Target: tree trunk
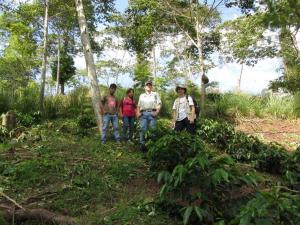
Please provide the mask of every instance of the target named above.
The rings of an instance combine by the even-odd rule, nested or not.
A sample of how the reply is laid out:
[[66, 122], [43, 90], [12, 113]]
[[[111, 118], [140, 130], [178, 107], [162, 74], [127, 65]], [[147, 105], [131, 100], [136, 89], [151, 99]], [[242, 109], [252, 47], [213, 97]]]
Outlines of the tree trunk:
[[100, 97], [101, 99], [99, 87], [96, 74], [96, 70], [92, 51], [88, 33], [88, 29], [86, 20], [84, 12], [82, 0], [75, 0], [77, 15], [78, 13], [78, 19], [80, 30], [81, 36], [81, 40], [85, 57], [86, 64], [88, 77], [90, 78], [91, 86], [91, 92], [92, 102], [96, 119], [99, 130], [101, 134], [102, 122], [102, 117], [100, 113], [100, 108], [101, 104]]
[[64, 82], [62, 82], [60, 83], [61, 89], [60, 93], [63, 95], [65, 95], [64, 90]]
[[238, 92], [242, 91], [241, 90], [241, 82], [243, 71], [243, 65], [244, 65], [242, 62], [240, 74], [238, 81]]
[[44, 26], [44, 31], [43, 50], [43, 54], [42, 69], [41, 78], [40, 97], [40, 109], [43, 109], [44, 103], [45, 85], [46, 72], [47, 62], [47, 51], [48, 33], [48, 0], [46, 0], [45, 3], [45, 7]]
[[200, 98], [201, 115], [204, 116], [205, 114], [205, 105], [206, 89], [206, 85], [203, 81], [204, 73], [204, 64], [202, 40], [201, 31], [201, 24], [200, 26], [198, 19], [196, 22], [197, 41], [198, 56], [199, 64], [199, 74], [201, 82], [201, 100]]
[[57, 71], [56, 86], [56, 95], [60, 94], [59, 93], [59, 88], [60, 72], [60, 38], [58, 39], [58, 43], [57, 58]]
[[153, 73], [155, 79], [157, 76], [157, 67], [155, 49], [155, 45], [152, 50], [153, 56]]

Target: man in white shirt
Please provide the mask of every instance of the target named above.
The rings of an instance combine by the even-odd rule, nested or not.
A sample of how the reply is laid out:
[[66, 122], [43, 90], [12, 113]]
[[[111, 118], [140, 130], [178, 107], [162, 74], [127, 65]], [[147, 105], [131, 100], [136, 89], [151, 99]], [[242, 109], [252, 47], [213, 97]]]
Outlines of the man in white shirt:
[[195, 117], [196, 119], [195, 112], [195, 108], [193, 100], [191, 96], [186, 95], [187, 89], [187, 88], [182, 85], [176, 87], [176, 91], [178, 94], [178, 98], [174, 101], [173, 108], [173, 116], [172, 125], [176, 131], [181, 131], [185, 129], [190, 133], [194, 134], [195, 132]]
[[139, 99], [137, 107], [137, 117], [140, 117], [140, 138], [141, 150], [145, 151], [145, 146], [144, 135], [149, 126], [154, 129], [156, 126], [157, 115], [158, 115], [161, 108], [161, 102], [159, 94], [157, 92], [153, 92], [153, 86], [152, 81], [147, 81], [145, 84], [145, 93], [141, 94], [139, 97]]

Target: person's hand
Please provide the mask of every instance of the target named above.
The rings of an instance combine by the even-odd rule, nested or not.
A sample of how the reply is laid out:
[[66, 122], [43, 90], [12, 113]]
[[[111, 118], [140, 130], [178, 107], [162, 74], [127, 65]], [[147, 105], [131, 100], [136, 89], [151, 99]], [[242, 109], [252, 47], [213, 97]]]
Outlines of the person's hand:
[[189, 119], [190, 124], [193, 124], [195, 120], [193, 119]]
[[142, 115], [141, 114], [138, 110], [138, 112], [136, 112], [136, 118], [138, 118]]
[[174, 129], [175, 127], [175, 122], [173, 120], [170, 126], [171, 129]]
[[158, 113], [158, 111], [153, 111], [152, 114], [153, 117], [157, 117]]

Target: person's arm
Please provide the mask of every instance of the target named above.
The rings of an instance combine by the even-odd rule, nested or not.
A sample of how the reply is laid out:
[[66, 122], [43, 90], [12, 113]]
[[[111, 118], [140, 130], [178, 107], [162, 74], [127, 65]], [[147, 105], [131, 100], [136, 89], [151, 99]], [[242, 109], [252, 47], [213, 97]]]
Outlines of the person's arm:
[[175, 127], [176, 119], [176, 99], [173, 104], [172, 111], [172, 121], [171, 128], [174, 128]]
[[158, 93], [156, 93], [157, 99], [156, 107], [156, 111], [154, 112], [154, 116], [157, 116], [159, 114], [161, 107], [161, 101], [160, 97]]
[[124, 98], [120, 101], [119, 106], [119, 113], [120, 117], [123, 117], [123, 104]]
[[139, 97], [138, 103], [136, 109], [136, 117], [138, 118], [141, 116], [140, 107], [141, 102], [140, 104], [141, 98], [141, 94]]
[[191, 107], [191, 116], [190, 123], [194, 123], [195, 119], [195, 106], [193, 105], [189, 107]]
[[195, 107], [193, 101], [193, 100], [189, 95], [188, 100], [191, 112], [191, 116], [189, 120], [191, 122], [189, 123], [194, 123], [195, 117]]
[[104, 108], [105, 100], [105, 96], [100, 99], [101, 102], [100, 107], [100, 112], [102, 116], [104, 113]]

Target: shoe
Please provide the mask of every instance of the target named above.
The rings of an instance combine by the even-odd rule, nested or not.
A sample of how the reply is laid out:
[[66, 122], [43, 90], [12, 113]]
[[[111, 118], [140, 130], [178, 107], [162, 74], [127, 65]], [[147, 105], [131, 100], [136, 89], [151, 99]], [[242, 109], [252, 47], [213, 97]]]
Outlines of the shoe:
[[101, 141], [101, 144], [104, 145], [105, 143], [105, 141]]

